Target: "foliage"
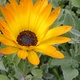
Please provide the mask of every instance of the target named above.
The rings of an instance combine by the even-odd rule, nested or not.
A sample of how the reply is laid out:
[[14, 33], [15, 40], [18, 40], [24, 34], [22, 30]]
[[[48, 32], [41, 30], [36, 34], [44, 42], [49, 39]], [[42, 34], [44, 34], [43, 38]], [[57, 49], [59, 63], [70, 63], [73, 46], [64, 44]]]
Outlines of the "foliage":
[[[64, 59], [54, 59], [44, 55], [40, 55], [40, 58], [41, 62], [39, 66], [34, 66], [27, 62], [27, 66], [24, 66], [25, 62], [25, 61], [20, 59], [15, 55], [17, 54], [8, 55], [4, 55], [0, 54], [0, 80], [21, 80], [21, 78], [25, 76], [25, 80], [80, 80], [80, 0], [49, 0], [49, 2], [51, 2], [53, 6], [53, 10], [54, 9], [59, 6], [63, 9], [62, 10], [61, 13], [56, 21], [51, 27], [51, 28], [56, 26], [63, 25], [69, 25], [73, 26], [72, 30], [66, 34], [65, 35], [72, 38], [72, 39], [69, 43], [57, 45], [56, 46], [57, 49], [64, 53], [65, 57]], [[6, 2], [10, 0], [0, 0], [0, 5], [5, 5]], [[2, 48], [6, 46], [2, 44], [1, 45], [0, 43], [0, 48]], [[2, 16], [1, 12], [0, 11], [0, 16]], [[26, 70], [23, 68], [26, 67]], [[22, 73], [25, 71], [25, 74]], [[35, 3], [36, 0], [34, 0]]]

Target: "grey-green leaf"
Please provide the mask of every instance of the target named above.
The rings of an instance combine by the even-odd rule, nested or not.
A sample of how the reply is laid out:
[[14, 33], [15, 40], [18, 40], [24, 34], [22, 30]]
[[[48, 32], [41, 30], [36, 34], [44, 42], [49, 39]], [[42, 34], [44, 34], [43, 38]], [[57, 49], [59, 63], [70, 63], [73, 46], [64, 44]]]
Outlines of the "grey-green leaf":
[[0, 80], [10, 80], [7, 76], [3, 75], [0, 75]]
[[6, 70], [2, 61], [0, 61], [0, 70], [2, 70], [6, 71]]
[[71, 68], [72, 67], [61, 66], [63, 72], [64, 80], [72, 80], [77, 76], [78, 76], [79, 73], [77, 69]]
[[42, 75], [43, 71], [39, 69], [33, 69], [31, 72], [35, 77], [42, 78]]
[[79, 37], [80, 37], [80, 32], [78, 30], [72, 29], [70, 32], [75, 35]]
[[73, 6], [78, 7], [80, 7], [80, 0], [70, 0]]

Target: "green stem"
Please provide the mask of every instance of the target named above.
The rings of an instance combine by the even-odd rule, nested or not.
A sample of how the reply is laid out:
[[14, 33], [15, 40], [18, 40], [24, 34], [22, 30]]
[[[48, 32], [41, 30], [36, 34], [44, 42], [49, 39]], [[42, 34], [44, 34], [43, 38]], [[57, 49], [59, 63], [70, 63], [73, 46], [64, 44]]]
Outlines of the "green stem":
[[24, 67], [22, 76], [22, 80], [26, 80], [25, 79], [27, 68], [27, 59], [25, 59]]
[[62, 80], [60, 77], [56, 68], [53, 68], [53, 71], [56, 77], [60, 80]]

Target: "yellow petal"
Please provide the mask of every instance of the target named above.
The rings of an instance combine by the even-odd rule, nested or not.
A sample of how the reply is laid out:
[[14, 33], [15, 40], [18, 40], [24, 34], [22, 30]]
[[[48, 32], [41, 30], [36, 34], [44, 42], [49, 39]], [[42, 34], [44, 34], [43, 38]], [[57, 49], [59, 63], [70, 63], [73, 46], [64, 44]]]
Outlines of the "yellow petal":
[[17, 46], [16, 43], [6, 37], [2, 34], [0, 34], [0, 42], [1, 42], [6, 45], [9, 46], [15, 46], [16, 47]]
[[[20, 29], [21, 27], [20, 32], [26, 30], [28, 30], [29, 24], [29, 20], [31, 12], [33, 5], [33, 4], [32, 0], [20, 0], [20, 3], [18, 7], [19, 13], [19, 19], [20, 17], [19, 23], [21, 24], [20, 27]], [[26, 5], [27, 5], [27, 6], [26, 7]]]
[[51, 57], [56, 58], [64, 58], [64, 55], [62, 53], [57, 50], [56, 49], [55, 47], [46, 45], [42, 45], [38, 46], [34, 49], [35, 51], [40, 52]]
[[3, 33], [6, 37], [11, 38], [10, 33], [10, 29], [9, 31], [8, 25], [5, 21], [0, 18], [0, 26], [1, 24], [0, 28]]
[[[45, 30], [43, 31], [44, 33], [43, 34], [45, 35], [45, 32], [46, 34], [49, 28], [52, 24], [52, 23], [56, 22], [55, 21], [58, 17], [60, 13], [61, 9], [59, 6], [58, 8], [53, 11], [45, 21], [42, 21], [41, 26], [40, 24], [41, 28], [40, 30], [39, 33], [43, 33], [41, 32], [40, 31]], [[44, 36], [43, 35], [43, 37], [44, 37]]]
[[10, 0], [12, 6], [15, 7], [15, 10], [18, 5], [17, 1], [15, 0]]
[[[19, 32], [20, 26], [18, 22], [16, 22], [16, 19], [11, 13], [8, 9], [2, 6], [0, 6], [1, 11], [6, 21], [9, 26], [8, 27], [14, 35], [16, 37], [17, 34], [18, 36]], [[17, 20], [18, 21], [19, 21], [18, 17]], [[15, 16], [16, 16], [16, 15], [15, 14]], [[16, 26], [17, 26], [17, 27], [16, 28]], [[14, 29], [13, 30], [13, 28], [14, 28]]]
[[38, 55], [37, 56], [36, 52], [32, 51], [29, 51], [28, 59], [30, 63], [32, 63], [34, 65], [38, 65], [40, 62]]
[[7, 47], [2, 49], [1, 48], [0, 53], [5, 54], [12, 54], [18, 51], [20, 49], [13, 47]]
[[59, 26], [61, 27], [57, 27], [49, 30], [43, 40], [45, 40], [58, 36], [68, 32], [69, 31], [70, 31], [72, 27], [70, 26]]
[[[14, 2], [15, 4], [15, 1], [18, 2], [15, 0], [14, 0], [10, 2], [12, 3], [10, 4], [11, 3], [7, 3], [6, 7], [0, 6], [1, 11], [6, 21], [9, 26], [8, 27], [14, 35], [15, 37], [16, 38], [20, 31], [21, 30], [23, 29], [21, 29], [22, 27], [20, 20], [20, 17], [19, 12], [20, 14], [19, 9], [19, 7], [15, 7], [17, 8], [15, 9], [12, 4]], [[10, 9], [10, 7], [11, 7], [11, 8]], [[21, 20], [22, 20], [22, 19], [21, 18]], [[13, 28], [14, 28], [14, 29], [13, 30]]]
[[13, 34], [9, 28], [8, 24], [3, 20], [0, 18], [0, 26], [1, 24], [0, 28], [2, 32], [6, 37], [10, 39], [15, 40], [15, 38]]
[[10, 12], [9, 10], [2, 6], [0, 6], [0, 9], [2, 13], [8, 24], [13, 22], [14, 21], [15, 23], [15, 20], [13, 16]]
[[42, 3], [43, 3], [41, 9], [44, 9], [48, 4], [48, 0], [43, 0]]
[[35, 27], [36, 32], [34, 33], [38, 34], [36, 35], [40, 37], [38, 38], [42, 38], [45, 34], [44, 34], [46, 30], [48, 27], [49, 26], [43, 26], [46, 25], [42, 23], [45, 22], [48, 17], [50, 13], [52, 8], [52, 4], [48, 4], [42, 11], [40, 15], [39, 16], [38, 21], [36, 25], [36, 29]]
[[28, 52], [24, 50], [19, 50], [17, 55], [19, 56], [17, 57], [24, 59], [28, 56]]
[[[17, 12], [19, 16], [19, 12], [18, 8], [19, 6], [17, 5], [19, 5], [17, 1], [18, 0], [10, 0], [10, 3], [8, 4], [6, 4], [6, 8], [16, 17], [15, 15], [17, 15], [15, 13]], [[11, 9], [12, 9], [12, 10], [11, 11]]]
[[42, 28], [40, 26], [42, 22], [46, 20], [46, 19], [49, 15], [51, 11], [52, 6], [53, 5], [49, 4], [45, 7], [42, 6], [42, 5], [44, 2], [40, 0], [38, 0], [34, 5], [32, 11], [31, 12], [30, 19], [29, 23], [30, 21], [29, 25], [30, 27], [28, 28], [32, 31], [35, 31], [36, 34], [36, 31], [40, 28]]
[[42, 3], [42, 1], [41, 0], [37, 0], [32, 9], [30, 14], [29, 25], [29, 29], [32, 30], [34, 29], [35, 31], [35, 29], [36, 25], [35, 27], [36, 22], [38, 19], [36, 18], [38, 18], [41, 11]]
[[[32, 0], [20, 0], [19, 8], [19, 12], [21, 13], [18, 14], [25, 14], [26, 17], [26, 13], [27, 13], [32, 9], [33, 5], [33, 4]], [[27, 5], [27, 6], [26, 7], [26, 5]], [[24, 16], [24, 18], [25, 18], [25, 17]]]
[[10, 11], [9, 12], [14, 16], [15, 20], [18, 13], [18, 10], [15, 10], [13, 6], [11, 5], [12, 4], [7, 2], [6, 4], [6, 8]]
[[47, 26], [51, 26], [56, 20], [58, 17], [60, 13], [61, 9], [59, 6], [58, 8], [57, 8], [54, 10], [53, 11], [48, 18], [47, 17], [46, 24]]
[[40, 44], [51, 45], [64, 43], [68, 42], [72, 39], [70, 38], [65, 37], [61, 36], [57, 36], [59, 37], [54, 37], [47, 40], [41, 42]]

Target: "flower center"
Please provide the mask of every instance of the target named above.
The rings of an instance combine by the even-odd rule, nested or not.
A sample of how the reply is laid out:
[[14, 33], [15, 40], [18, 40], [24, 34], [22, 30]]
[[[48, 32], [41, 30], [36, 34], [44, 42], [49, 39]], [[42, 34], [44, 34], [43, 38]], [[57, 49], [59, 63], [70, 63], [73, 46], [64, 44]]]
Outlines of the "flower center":
[[17, 40], [18, 44], [22, 45], [23, 46], [35, 46], [36, 45], [38, 41], [35, 33], [32, 32], [28, 30], [26, 31], [27, 30], [23, 31], [18, 35]]

